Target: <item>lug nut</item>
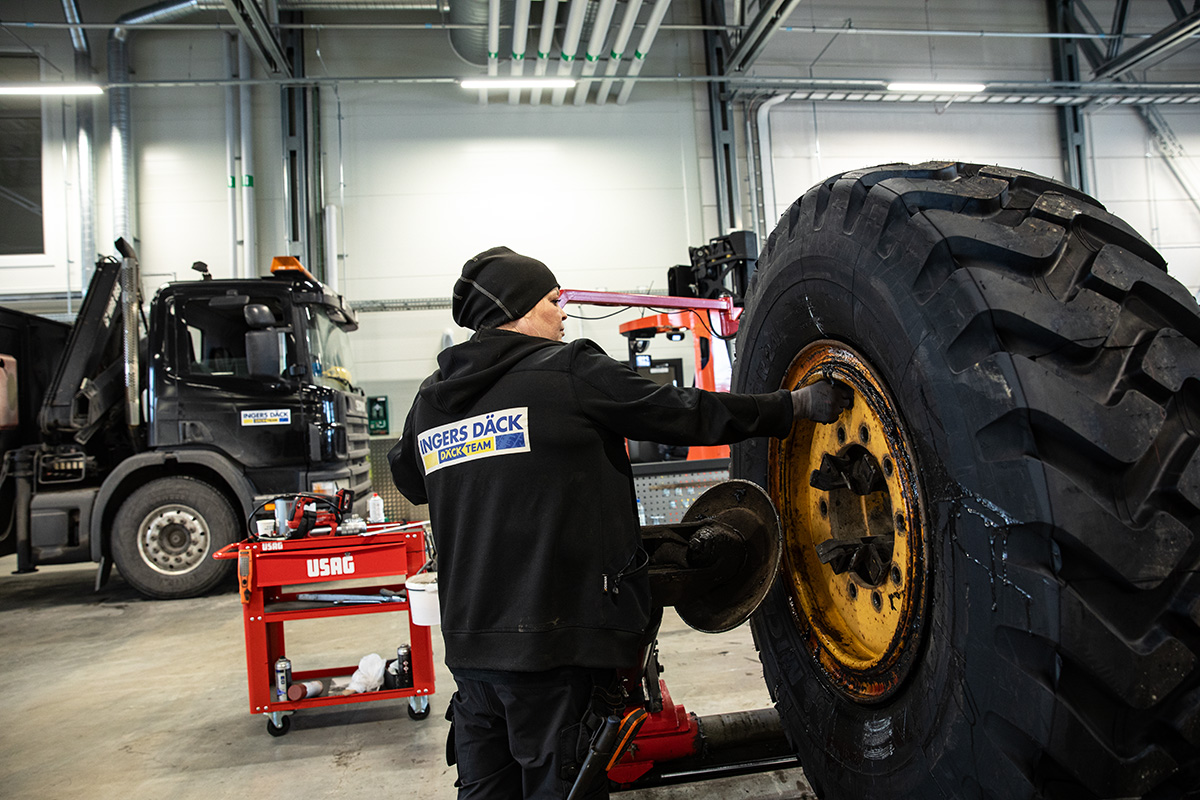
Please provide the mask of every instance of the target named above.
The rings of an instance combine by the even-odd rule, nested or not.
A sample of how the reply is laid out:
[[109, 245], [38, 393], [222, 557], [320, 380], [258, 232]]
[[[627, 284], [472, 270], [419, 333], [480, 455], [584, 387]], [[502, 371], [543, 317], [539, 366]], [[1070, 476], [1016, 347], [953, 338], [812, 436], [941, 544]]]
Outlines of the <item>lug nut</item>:
[[869, 430], [865, 424], [860, 426], [859, 431], [859, 438], [861, 442], [865, 444], [869, 441], [870, 434]]
[[819, 502], [819, 509], [820, 513], [823, 518], [828, 518], [828, 504], [825, 498], [821, 498]]
[[849, 582], [847, 590], [850, 598], [852, 600], [856, 599], [857, 595], [857, 586], [853, 582]]
[[906, 521], [904, 515], [901, 513], [897, 512], [895, 516], [895, 527], [897, 531], [904, 531], [906, 528]]
[[891, 478], [894, 472], [894, 465], [890, 456], [885, 456], [883, 460], [883, 469], [886, 477]]
[[844, 444], [846, 440], [846, 432], [844, 427], [839, 426], [836, 433], [837, 439], [839, 444]]
[[872, 605], [877, 612], [881, 610], [882, 606], [882, 599], [880, 593], [876, 591], [877, 592], [872, 592], [871, 599]]
[[901, 581], [902, 576], [898, 566], [892, 565], [890, 572], [890, 578], [893, 583], [899, 585]]

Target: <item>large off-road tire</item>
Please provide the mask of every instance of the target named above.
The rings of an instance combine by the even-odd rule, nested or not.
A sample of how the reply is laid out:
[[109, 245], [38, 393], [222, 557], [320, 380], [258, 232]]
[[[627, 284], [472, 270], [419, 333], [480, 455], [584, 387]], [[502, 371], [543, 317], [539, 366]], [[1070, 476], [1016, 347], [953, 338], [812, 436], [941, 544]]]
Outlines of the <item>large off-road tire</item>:
[[814, 789], [824, 798], [1176, 798], [1200, 787], [1200, 319], [1196, 303], [1147, 242], [1090, 198], [1048, 179], [1005, 168], [937, 163], [885, 166], [846, 173], [813, 188], [789, 209], [763, 249], [737, 339], [736, 392], [766, 391], [835, 376], [855, 388], [855, 403], [834, 425], [797, 424], [788, 440], [754, 440], [734, 448], [733, 474], [766, 486], [781, 513], [786, 546], [780, 577], [751, 623], [769, 688]]
[[196, 596], [212, 589], [232, 574], [234, 561], [215, 561], [212, 554], [234, 541], [241, 528], [228, 499], [209, 484], [194, 478], [178, 476], [156, 479], [135, 490], [120, 506], [113, 525], [111, 545], [115, 565], [126, 581], [142, 594], [155, 599], [172, 599]]

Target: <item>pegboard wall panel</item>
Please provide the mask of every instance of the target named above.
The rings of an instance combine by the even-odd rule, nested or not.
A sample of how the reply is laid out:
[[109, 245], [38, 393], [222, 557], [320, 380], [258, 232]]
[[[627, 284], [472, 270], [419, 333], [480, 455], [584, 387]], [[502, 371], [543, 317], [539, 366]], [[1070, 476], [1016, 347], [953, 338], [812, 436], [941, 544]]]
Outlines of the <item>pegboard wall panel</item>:
[[390, 469], [387, 458], [387, 453], [396, 442], [394, 438], [380, 436], [370, 438], [370, 459], [373, 490], [383, 499], [386, 519], [390, 522], [402, 522], [429, 520], [428, 505], [413, 506], [396, 488], [391, 478]]
[[728, 479], [728, 462], [724, 459], [699, 461], [683, 461], [633, 465], [635, 490], [646, 518], [645, 525], [678, 523], [691, 504], [710, 487]]

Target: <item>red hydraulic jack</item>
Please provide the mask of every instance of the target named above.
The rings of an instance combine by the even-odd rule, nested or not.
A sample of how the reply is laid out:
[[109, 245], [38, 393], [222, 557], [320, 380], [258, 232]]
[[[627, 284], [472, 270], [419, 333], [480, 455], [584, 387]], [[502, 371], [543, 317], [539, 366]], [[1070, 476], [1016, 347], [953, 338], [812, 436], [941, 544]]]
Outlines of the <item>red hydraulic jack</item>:
[[[585, 797], [604, 776], [619, 789], [663, 783], [682, 782], [797, 765], [774, 708], [700, 717], [674, 702], [661, 676], [656, 642], [646, 649], [642, 668], [621, 677], [629, 705], [598, 731], [570, 797]], [[648, 555], [651, 594], [658, 606], [673, 606], [683, 622], [702, 632], [721, 633], [740, 625], [756, 609], [774, 580], [781, 554], [779, 519], [769, 498], [755, 483], [732, 479], [708, 490], [690, 507], [679, 523], [642, 527], [642, 543]]]

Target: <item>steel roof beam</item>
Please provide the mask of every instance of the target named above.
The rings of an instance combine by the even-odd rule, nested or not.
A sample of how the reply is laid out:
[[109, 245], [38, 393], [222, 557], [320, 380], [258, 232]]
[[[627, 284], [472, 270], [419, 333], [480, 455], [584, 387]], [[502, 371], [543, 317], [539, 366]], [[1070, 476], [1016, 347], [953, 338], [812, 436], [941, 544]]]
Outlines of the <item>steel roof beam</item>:
[[1144, 40], [1127, 50], [1124, 54], [1106, 61], [1095, 68], [1094, 79], [1099, 80], [1111, 79], [1140, 66], [1148, 66], [1150, 62], [1166, 57], [1170, 52], [1187, 43], [1200, 29], [1200, 8], [1163, 29], [1148, 39]]
[[289, 77], [293, 76], [290, 64], [281, 47], [271, 30], [265, 16], [255, 0], [224, 0], [225, 5], [240, 32], [246, 39], [267, 71], [272, 74], [283, 74]]
[[725, 73], [745, 71], [752, 65], [768, 42], [778, 31], [780, 23], [788, 17], [801, 0], [769, 0], [766, 4], [760, 7], [758, 15], [729, 57]]
[[1120, 53], [1126, 27], [1129, 5], [1129, 0], [1117, 0], [1114, 10], [1111, 31], [1112, 38], [1108, 41], [1107, 56], [1108, 60], [1115, 59]]

